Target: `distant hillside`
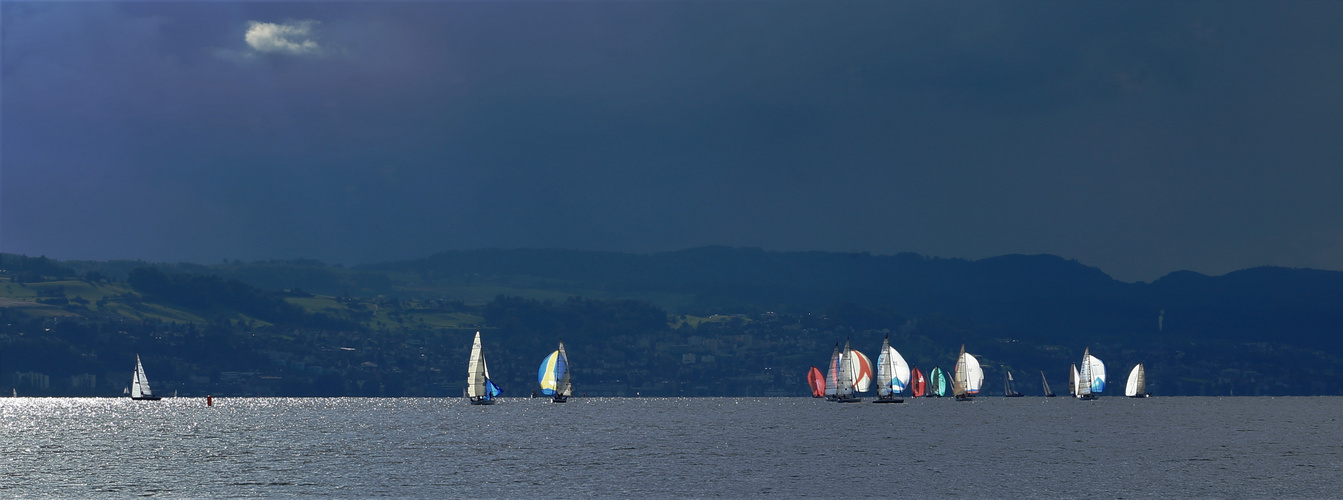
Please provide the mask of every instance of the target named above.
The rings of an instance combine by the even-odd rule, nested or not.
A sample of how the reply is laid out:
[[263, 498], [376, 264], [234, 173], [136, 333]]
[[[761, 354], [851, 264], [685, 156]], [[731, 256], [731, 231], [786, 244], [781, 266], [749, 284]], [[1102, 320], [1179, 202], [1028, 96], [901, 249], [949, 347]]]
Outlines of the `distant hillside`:
[[[1259, 267], [1215, 277], [1178, 271], [1151, 283], [1123, 283], [1081, 263], [1047, 255], [1011, 255], [973, 261], [918, 256], [814, 252], [774, 252], [745, 248], [709, 247], [648, 255], [564, 250], [486, 250], [445, 252], [423, 259], [344, 268], [309, 260], [186, 264], [68, 261], [0, 254], [0, 373], [21, 386], [44, 372], [70, 381], [54, 394], [82, 394], [77, 377], [121, 378], [126, 357], [138, 352], [169, 360], [167, 373], [182, 390], [240, 391], [284, 395], [455, 395], [471, 333], [485, 330], [493, 370], [512, 387], [526, 387], [538, 361], [561, 337], [570, 343], [570, 355], [592, 394], [699, 395], [803, 394], [800, 376], [809, 365], [822, 365], [834, 343], [848, 339], [870, 351], [886, 336], [913, 364], [946, 366], [962, 342], [983, 361], [991, 378], [1005, 370], [1059, 376], [1087, 345], [1112, 366], [1112, 380], [1119, 381], [1133, 363], [1146, 362], [1153, 387], [1165, 394], [1336, 394], [1343, 386], [1330, 375], [1343, 367], [1343, 272]], [[1034, 381], [1018, 375], [1023, 391]]]

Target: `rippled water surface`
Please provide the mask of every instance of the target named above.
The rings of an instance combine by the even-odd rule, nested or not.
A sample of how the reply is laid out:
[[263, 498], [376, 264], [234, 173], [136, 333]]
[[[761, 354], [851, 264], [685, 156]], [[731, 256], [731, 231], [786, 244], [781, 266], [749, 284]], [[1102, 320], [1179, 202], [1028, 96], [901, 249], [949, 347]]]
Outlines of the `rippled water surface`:
[[168, 399], [158, 402], [89, 398], [0, 398], [0, 497], [398, 496], [423, 497], [685, 497], [832, 496], [839, 490], [850, 496], [1091, 497], [1211, 496], [1216, 497], [1338, 497], [1343, 488], [1343, 398], [1155, 398], [1140, 400], [1111, 397], [1088, 403], [1065, 398], [984, 398], [964, 404], [945, 399], [922, 399], [894, 405], [829, 403], [808, 398], [574, 399], [565, 404], [510, 398], [492, 407], [473, 407], [458, 399], [257, 398], [217, 400], [208, 408], [202, 399]]

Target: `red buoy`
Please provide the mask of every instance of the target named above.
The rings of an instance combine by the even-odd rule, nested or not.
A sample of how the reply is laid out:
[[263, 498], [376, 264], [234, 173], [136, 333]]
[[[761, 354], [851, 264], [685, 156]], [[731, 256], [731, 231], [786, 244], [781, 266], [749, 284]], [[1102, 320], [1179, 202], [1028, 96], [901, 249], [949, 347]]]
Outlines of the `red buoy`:
[[213, 406], [212, 397], [212, 395], [207, 395], [207, 406]]

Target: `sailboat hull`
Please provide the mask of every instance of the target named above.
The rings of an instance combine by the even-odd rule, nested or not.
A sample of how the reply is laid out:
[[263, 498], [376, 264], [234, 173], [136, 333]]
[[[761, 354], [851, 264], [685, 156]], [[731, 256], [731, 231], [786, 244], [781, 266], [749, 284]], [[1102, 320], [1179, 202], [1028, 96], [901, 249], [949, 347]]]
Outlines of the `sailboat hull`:
[[568, 397], [566, 396], [557, 395], [552, 398], [552, 403], [563, 403], [567, 402]]
[[156, 401], [161, 400], [161, 397], [155, 396], [142, 396], [138, 397], [133, 397], [130, 399], [135, 400]]
[[902, 403], [905, 401], [901, 398], [895, 398], [879, 398], [872, 401], [874, 403]]
[[471, 399], [469, 404], [476, 405], [492, 405], [496, 403], [496, 400], [492, 399], [485, 399]]

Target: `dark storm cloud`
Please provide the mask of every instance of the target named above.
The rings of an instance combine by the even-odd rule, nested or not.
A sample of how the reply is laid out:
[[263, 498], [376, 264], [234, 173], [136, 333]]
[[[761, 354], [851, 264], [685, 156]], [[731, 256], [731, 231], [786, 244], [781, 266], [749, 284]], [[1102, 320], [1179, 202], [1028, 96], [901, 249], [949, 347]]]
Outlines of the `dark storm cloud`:
[[1177, 268], [1216, 273], [1261, 264], [1343, 268], [1340, 150], [1340, 8], [1331, 3], [865, 3], [471, 3], [3, 4], [3, 250], [68, 258], [216, 259], [310, 257], [351, 263], [418, 256], [449, 248], [545, 246], [654, 252], [707, 244], [981, 257], [1011, 252], [1054, 253], [1099, 266], [1123, 279], [1150, 279]]

